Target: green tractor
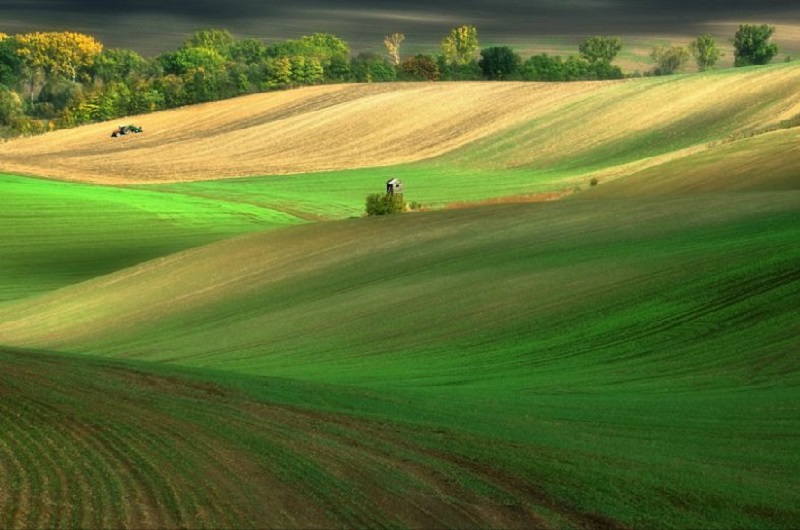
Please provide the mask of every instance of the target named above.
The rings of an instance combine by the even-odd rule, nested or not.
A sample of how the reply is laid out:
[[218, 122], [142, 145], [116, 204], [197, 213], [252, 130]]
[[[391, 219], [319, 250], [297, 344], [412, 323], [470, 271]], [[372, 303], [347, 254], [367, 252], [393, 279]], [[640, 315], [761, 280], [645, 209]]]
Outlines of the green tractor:
[[130, 125], [124, 125], [120, 126], [112, 132], [111, 137], [117, 137], [125, 135], [132, 133], [139, 133], [144, 132], [142, 128], [132, 124]]

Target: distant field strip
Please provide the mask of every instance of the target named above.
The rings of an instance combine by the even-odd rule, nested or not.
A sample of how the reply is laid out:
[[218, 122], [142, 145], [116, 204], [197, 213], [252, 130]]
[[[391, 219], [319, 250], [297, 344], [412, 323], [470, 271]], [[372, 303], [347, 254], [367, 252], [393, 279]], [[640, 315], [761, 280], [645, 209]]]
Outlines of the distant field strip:
[[251, 96], [137, 117], [145, 133], [117, 139], [109, 138], [109, 124], [92, 125], [37, 138], [18, 140], [0, 146], [1, 167], [10, 171], [69, 179], [109, 183], [124, 183], [199, 180], [225, 177], [289, 173], [396, 164], [434, 156], [535, 116], [539, 112], [587, 94], [603, 85], [586, 83], [564, 85], [460, 83], [351, 85], [325, 86]]
[[583, 83], [475, 83], [338, 85], [262, 94], [126, 119], [144, 127], [145, 133], [110, 139], [110, 123], [97, 124], [0, 144], [0, 170], [72, 180], [118, 184], [193, 181], [232, 177], [299, 173], [399, 165], [442, 157], [440, 164], [456, 168], [570, 172], [574, 175], [668, 154], [774, 124], [800, 114], [800, 65], [790, 64], [770, 67], [727, 70], [701, 75]]

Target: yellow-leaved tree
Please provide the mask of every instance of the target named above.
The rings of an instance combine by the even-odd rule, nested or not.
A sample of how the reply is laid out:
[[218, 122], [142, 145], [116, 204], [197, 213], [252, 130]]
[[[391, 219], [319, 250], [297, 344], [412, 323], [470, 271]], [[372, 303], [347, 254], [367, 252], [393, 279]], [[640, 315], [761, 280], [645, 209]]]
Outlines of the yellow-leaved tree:
[[395, 66], [399, 66], [401, 61], [400, 52], [400, 46], [405, 37], [402, 33], [394, 33], [385, 37], [384, 41], [387, 51]]
[[16, 36], [18, 46], [17, 53], [25, 60], [26, 64], [31, 70], [42, 69], [47, 76], [62, 76], [75, 82], [79, 69], [93, 65], [95, 59], [102, 51], [103, 45], [91, 36], [73, 32], [37, 32]]
[[447, 61], [452, 64], [460, 65], [464, 65], [474, 60], [476, 56], [479, 46], [477, 33], [477, 29], [471, 25], [463, 25], [456, 28], [452, 28], [448, 36], [443, 39], [442, 44], [442, 52]]

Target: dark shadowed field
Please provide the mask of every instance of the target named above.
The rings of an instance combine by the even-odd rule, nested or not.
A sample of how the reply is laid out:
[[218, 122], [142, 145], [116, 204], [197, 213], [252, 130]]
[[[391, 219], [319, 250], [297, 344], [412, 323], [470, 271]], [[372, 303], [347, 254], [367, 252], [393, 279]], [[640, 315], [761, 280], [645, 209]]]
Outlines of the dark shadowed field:
[[30, 1], [0, 0], [0, 32], [11, 33], [67, 29], [93, 34], [108, 46], [130, 48], [144, 55], [152, 55], [179, 46], [187, 36], [199, 28], [210, 27], [227, 28], [240, 37], [255, 37], [271, 42], [318, 32], [334, 33], [347, 40], [355, 51], [381, 50], [383, 37], [388, 33], [401, 32], [407, 36], [406, 51], [435, 51], [449, 28], [465, 23], [476, 25], [484, 42], [509, 44], [523, 51], [547, 51], [554, 46], [575, 53], [575, 44], [588, 35], [611, 34], [631, 38], [631, 44], [667, 38], [686, 39], [709, 32], [724, 41], [732, 37], [736, 23], [767, 23], [779, 26], [776, 40], [792, 53], [799, 52], [797, 29], [800, 24], [800, 11], [793, 0], [774, 0], [759, 2], [740, 0], [717, 0], [704, 2], [651, 0], [619, 0], [612, 2], [604, 0], [512, 0], [461, 2], [450, 0], [433, 2], [384, 0], [336, 2], [309, 0], [260, 2], [248, 0], [115, 1], [80, 0]]

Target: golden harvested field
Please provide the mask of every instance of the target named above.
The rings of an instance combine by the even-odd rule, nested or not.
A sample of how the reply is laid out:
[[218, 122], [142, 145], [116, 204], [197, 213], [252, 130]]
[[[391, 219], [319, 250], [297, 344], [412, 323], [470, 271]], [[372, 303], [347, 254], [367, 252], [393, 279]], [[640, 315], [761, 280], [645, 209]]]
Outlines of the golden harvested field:
[[[579, 156], [607, 177], [623, 176], [652, 165], [707, 149], [709, 143], [741, 133], [750, 133], [800, 115], [800, 67], [791, 64], [765, 68], [726, 70], [704, 75], [636, 79], [614, 82], [553, 83], [427, 83], [323, 86], [261, 94], [54, 132], [43, 136], [0, 143], [0, 171], [98, 183], [121, 184], [193, 181], [244, 176], [289, 174], [403, 164], [454, 153], [457, 157], [447, 162], [492, 169], [534, 167], [538, 170], [570, 164]], [[114, 126], [132, 122], [145, 128], [142, 134], [110, 138]]]
[[[324, 86], [250, 96], [87, 126], [0, 145], [2, 170], [80, 181], [118, 183], [184, 181], [239, 176], [296, 173], [348, 168], [392, 165], [436, 156], [530, 119], [551, 108], [567, 104], [602, 87], [595, 83], [547, 85], [531, 84], [442, 83], [435, 84], [348, 85]], [[110, 138], [114, 124], [132, 121], [144, 128], [144, 134]]]

